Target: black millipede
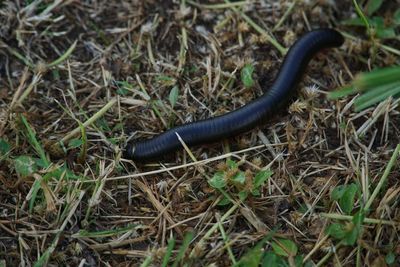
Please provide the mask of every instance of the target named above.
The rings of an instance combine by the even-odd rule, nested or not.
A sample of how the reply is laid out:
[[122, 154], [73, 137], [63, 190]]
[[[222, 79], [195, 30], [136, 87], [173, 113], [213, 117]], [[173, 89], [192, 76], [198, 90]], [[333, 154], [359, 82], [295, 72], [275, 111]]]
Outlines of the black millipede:
[[282, 105], [286, 104], [294, 92], [297, 85], [309, 62], [313, 56], [323, 48], [338, 47], [342, 45], [344, 41], [343, 36], [338, 32], [332, 29], [319, 29], [308, 32], [304, 35], [293, 44], [286, 55], [275, 81], [269, 90], [263, 88], [264, 94], [256, 99], [238, 109], [223, 115], [175, 127], [164, 132], [153, 138], [135, 143], [129, 143], [126, 147], [124, 153], [126, 158], [138, 161], [147, 161], [157, 159], [172, 153], [182, 148], [182, 143], [178, 140], [177, 133], [188, 146], [192, 146], [215, 142], [225, 138], [228, 138], [250, 130], [268, 120]]

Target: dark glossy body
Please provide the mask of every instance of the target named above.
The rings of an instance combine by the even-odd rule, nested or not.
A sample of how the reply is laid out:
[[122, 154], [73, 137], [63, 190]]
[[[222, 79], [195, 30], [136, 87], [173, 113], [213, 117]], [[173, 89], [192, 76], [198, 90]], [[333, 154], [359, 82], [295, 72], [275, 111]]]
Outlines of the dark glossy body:
[[187, 145], [190, 146], [214, 142], [226, 138], [231, 137], [251, 129], [268, 119], [282, 104], [285, 104], [295, 90], [296, 86], [312, 56], [322, 49], [330, 47], [339, 47], [344, 41], [342, 35], [336, 31], [331, 29], [319, 29], [307, 33], [298, 40], [290, 49], [287, 54], [277, 77], [272, 87], [266, 91], [264, 87], [265, 94], [236, 110], [220, 116], [179, 126], [171, 129], [151, 139], [128, 145], [125, 151], [125, 157], [138, 161], [146, 161], [159, 158], [169, 154], [183, 147], [176, 136], [177, 132]]

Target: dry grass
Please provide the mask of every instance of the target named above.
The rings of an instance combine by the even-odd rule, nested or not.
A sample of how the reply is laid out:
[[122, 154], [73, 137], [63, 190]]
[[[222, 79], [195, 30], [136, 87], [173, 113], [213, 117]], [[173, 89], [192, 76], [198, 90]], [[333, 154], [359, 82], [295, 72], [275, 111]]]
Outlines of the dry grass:
[[[43, 264], [81, 266], [90, 265], [162, 265], [170, 238], [175, 240], [171, 261], [179, 257], [188, 266], [230, 266], [266, 236], [270, 237], [261, 248], [270, 251], [273, 240], [290, 239], [295, 243], [304, 260], [322, 265], [349, 266], [357, 265], [383, 266], [387, 253], [400, 254], [398, 230], [400, 224], [399, 193], [399, 160], [395, 157], [389, 162], [400, 139], [399, 101], [389, 100], [359, 113], [352, 112], [352, 98], [334, 102], [326, 100], [326, 93], [349, 82], [359, 72], [400, 62], [395, 48], [399, 41], [386, 42], [375, 47], [378, 52], [371, 58], [371, 44], [362, 33], [340, 26], [340, 21], [354, 14], [350, 1], [254, 1], [232, 3], [213, 1], [200, 6], [198, 1], [74, 1], [74, 0], [1, 1], [0, 13], [0, 137], [11, 146], [6, 155], [0, 155], [0, 266]], [[267, 125], [231, 140], [212, 145], [193, 148], [189, 154], [182, 151], [164, 162], [142, 165], [121, 158], [121, 149], [127, 141], [148, 138], [172, 126], [225, 113], [242, 105], [261, 94], [259, 83], [252, 89], [245, 88], [240, 81], [240, 69], [248, 62], [255, 66], [257, 79], [270, 85], [286, 50], [297, 37], [310, 29], [324, 26], [337, 26], [347, 33], [347, 41], [342, 48], [319, 54], [309, 67], [302, 84], [298, 100], [291, 105], [287, 114], [283, 111]], [[241, 201], [236, 197], [234, 185], [225, 189], [233, 203], [223, 207], [216, 205], [223, 195], [206, 182], [219, 170], [226, 170], [227, 158], [234, 160], [250, 180], [260, 170], [272, 169], [273, 175], [261, 189], [261, 194]], [[325, 233], [331, 223], [344, 221], [348, 227], [353, 217], [345, 214], [330, 195], [335, 187], [353, 183], [359, 185], [359, 195], [352, 211], [369, 206], [357, 243], [347, 247]], [[31, 170], [26, 176], [17, 170], [20, 156], [29, 156]], [[179, 90], [175, 106], [168, 99], [173, 87]], [[193, 233], [193, 238], [183, 241], [187, 232]], [[294, 265], [294, 259], [289, 256], [287, 264]], [[63, 140], [64, 149], [56, 144]], [[389, 6], [381, 12], [391, 12]]]

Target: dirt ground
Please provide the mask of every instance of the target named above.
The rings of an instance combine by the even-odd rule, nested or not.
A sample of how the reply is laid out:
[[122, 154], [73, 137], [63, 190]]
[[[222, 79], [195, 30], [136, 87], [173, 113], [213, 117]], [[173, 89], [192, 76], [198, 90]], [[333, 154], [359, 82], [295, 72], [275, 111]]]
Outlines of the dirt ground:
[[[272, 266], [399, 266], [400, 241], [397, 231], [400, 224], [399, 193], [399, 159], [395, 159], [394, 164], [379, 194], [374, 197], [355, 243], [347, 246], [326, 232], [334, 222], [348, 228], [354, 227], [354, 214], [367, 203], [383, 176], [400, 138], [398, 101], [391, 99], [360, 112], [354, 112], [351, 97], [333, 101], [327, 98], [328, 92], [346, 85], [360, 72], [400, 63], [396, 52], [400, 45], [399, 39], [370, 41], [363, 28], [344, 25], [343, 20], [357, 16], [351, 1], [272, 1], [262, 0], [242, 2], [204, 1], [138, 1], [16, 0], [0, 1], [0, 266], [141, 266], [181, 266], [253, 266], [247, 260], [274, 254], [287, 265], [262, 265]], [[280, 111], [266, 124], [232, 139], [179, 151], [160, 161], [142, 164], [123, 158], [122, 149], [127, 143], [150, 138], [174, 126], [227, 113], [260, 96], [273, 83], [287, 48], [305, 32], [322, 27], [331, 27], [347, 33], [344, 46], [319, 52], [310, 63], [299, 87], [298, 94], [288, 107]], [[354, 184], [358, 189], [348, 214], [332, 196], [332, 191]], [[254, 86], [244, 86], [240, 71], [248, 65], [254, 66]], [[388, 1], [377, 13], [386, 18], [400, 5], [399, 1]], [[254, 179], [260, 173], [273, 173], [253, 194]], [[220, 191], [211, 182], [221, 172], [226, 183]], [[234, 182], [240, 173], [245, 181], [240, 187]], [[290, 251], [280, 246], [290, 239]], [[220, 205], [227, 194], [232, 200]], [[240, 192], [249, 193], [242, 200]]]

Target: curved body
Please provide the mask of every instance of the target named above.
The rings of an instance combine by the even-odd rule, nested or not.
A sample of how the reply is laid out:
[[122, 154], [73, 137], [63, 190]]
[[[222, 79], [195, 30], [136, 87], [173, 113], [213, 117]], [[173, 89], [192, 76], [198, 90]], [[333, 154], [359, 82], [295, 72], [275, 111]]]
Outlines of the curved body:
[[159, 158], [182, 148], [182, 145], [178, 139], [176, 133], [180, 134], [179, 135], [188, 146], [198, 145], [213, 142], [245, 132], [253, 128], [266, 120], [290, 97], [295, 90], [296, 86], [312, 56], [323, 48], [336, 47], [340, 46], [344, 41], [342, 35], [333, 29], [319, 29], [307, 33], [295, 42], [295, 43], [289, 50], [281, 67], [278, 75], [272, 87], [268, 90], [263, 89], [265, 93], [260, 97], [238, 109], [223, 115], [212, 118], [178, 126], [164, 132], [153, 138], [133, 144], [129, 144], [125, 150], [125, 157], [138, 161], [145, 161]]

